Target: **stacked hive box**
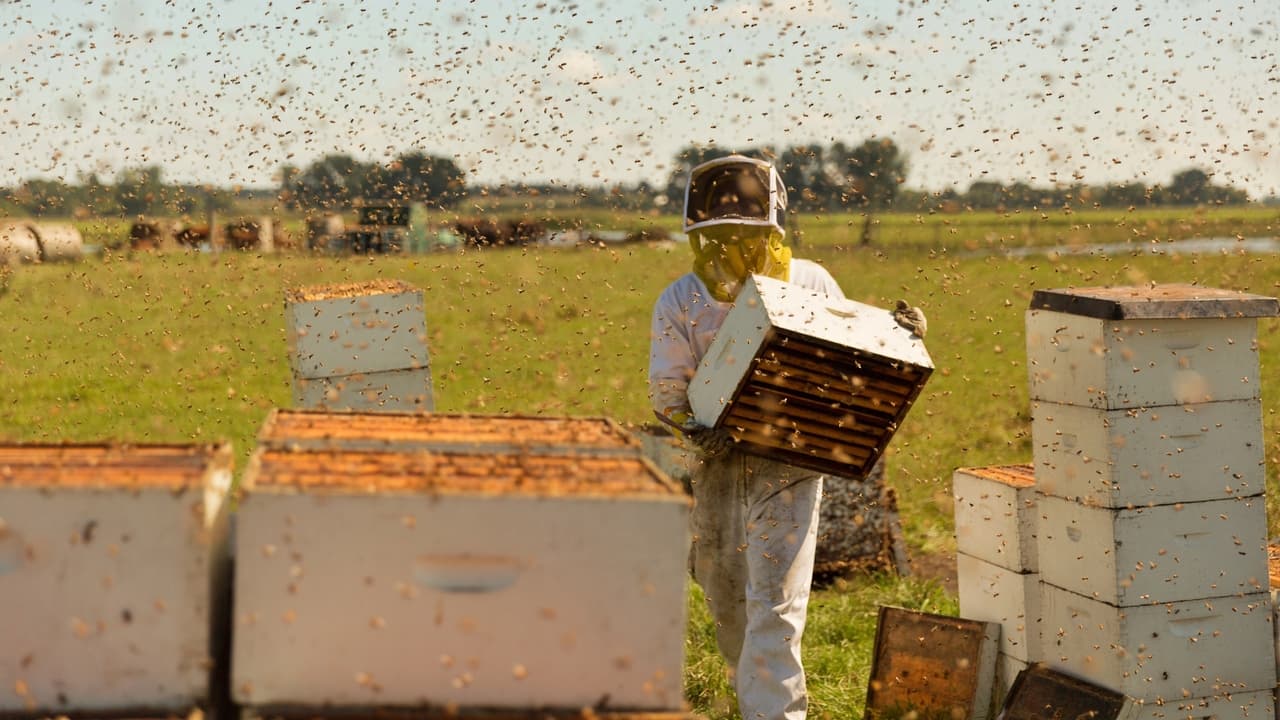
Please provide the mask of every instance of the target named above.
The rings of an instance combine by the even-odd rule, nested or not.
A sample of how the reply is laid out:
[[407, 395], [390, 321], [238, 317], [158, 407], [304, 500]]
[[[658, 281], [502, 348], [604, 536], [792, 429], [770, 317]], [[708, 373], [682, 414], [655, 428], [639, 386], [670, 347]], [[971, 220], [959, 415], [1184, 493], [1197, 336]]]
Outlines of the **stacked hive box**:
[[921, 339], [896, 323], [890, 312], [757, 275], [748, 279], [690, 382], [688, 394], [693, 414], [702, 425], [727, 429], [747, 450], [826, 473], [855, 477], [868, 476], [934, 368]]
[[422, 292], [400, 281], [380, 280], [362, 283], [310, 287], [292, 290], [287, 294], [286, 322], [293, 374], [294, 404], [300, 407], [365, 410], [433, 410], [433, 401]]
[[995, 699], [998, 704], [1021, 670], [1040, 659], [1039, 575], [1036, 548], [1036, 499], [1033, 470], [1030, 464], [957, 469], [953, 477], [957, 550], [957, 574], [961, 615], [967, 618], [1000, 623], [1001, 635], [996, 675]]
[[1038, 516], [1037, 545], [1040, 573], [1041, 657], [1052, 666], [1144, 702], [1145, 717], [1270, 717], [1276, 670], [1267, 568], [1261, 416], [1255, 318], [1278, 313], [1275, 299], [1183, 285], [1134, 288], [1100, 288], [1036, 292], [1026, 319]]
[[227, 629], [219, 623], [229, 599], [226, 496], [231, 482], [230, 448], [196, 446], [0, 445], [0, 645], [0, 716], [28, 713], [153, 717], [208, 706], [216, 698], [214, 676], [227, 670], [223, 639]]
[[232, 692], [238, 701], [258, 709], [395, 707], [586, 708], [656, 712], [667, 718], [681, 717], [688, 502], [681, 491], [641, 455], [639, 442], [607, 420], [414, 414], [277, 412], [268, 419], [246, 477], [239, 515]]

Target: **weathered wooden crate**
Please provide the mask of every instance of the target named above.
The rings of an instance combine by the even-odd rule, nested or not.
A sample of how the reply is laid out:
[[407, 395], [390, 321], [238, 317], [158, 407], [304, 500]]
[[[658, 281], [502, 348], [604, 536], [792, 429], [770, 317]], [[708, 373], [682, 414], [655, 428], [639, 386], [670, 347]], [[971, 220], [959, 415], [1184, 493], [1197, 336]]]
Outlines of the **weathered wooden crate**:
[[378, 280], [369, 282], [319, 286], [292, 289], [286, 293], [286, 330], [294, 379], [323, 378], [390, 371], [428, 368], [429, 363], [422, 291], [406, 283], [392, 280]]
[[912, 717], [975, 720], [986, 717], [991, 699], [999, 641], [999, 624], [881, 606], [880, 610], [864, 716], [866, 720]]
[[1036, 536], [1036, 477], [1030, 464], [1009, 465], [957, 469], [953, 474], [954, 516], [957, 548], [960, 552], [1018, 573], [1036, 572], [1038, 568]]
[[1225, 689], [1213, 696], [1177, 698], [1161, 702], [1145, 702], [1089, 683], [1043, 665], [1031, 665], [1020, 675], [1003, 708], [1003, 717], [1007, 720], [1061, 720], [1085, 718], [1096, 720], [1271, 720], [1275, 715], [1272, 693], [1267, 691], [1237, 692]]
[[1041, 631], [1039, 573], [1020, 573], [962, 553], [957, 553], [957, 581], [961, 616], [967, 618], [998, 623], [1001, 627], [1000, 640], [1000, 654], [1025, 662], [1038, 661], [1041, 644], [1039, 636]]
[[1169, 284], [1150, 287], [1103, 287], [1035, 291], [1026, 317], [1027, 351], [1031, 399], [1112, 409], [1256, 399], [1260, 394], [1256, 340], [1256, 318], [1280, 315], [1280, 303], [1274, 298], [1190, 285]]
[[1146, 702], [1172, 703], [1180, 699], [1210, 697], [1222, 694], [1272, 690], [1276, 684], [1275, 646], [1269, 592], [1120, 608], [1041, 581], [1042, 658], [1053, 667]]
[[1139, 708], [1131, 699], [1118, 692], [1094, 685], [1041, 664], [1032, 664], [1019, 673], [1010, 688], [1001, 712], [1004, 720], [1061, 720], [1087, 718], [1094, 720], [1136, 720]]
[[1115, 508], [1206, 501], [1261, 494], [1264, 490], [1265, 472], [1261, 401], [1259, 399], [1113, 410], [1045, 402], [1032, 402], [1032, 432], [1038, 491], [1102, 507]]
[[238, 702], [254, 706], [568, 708], [672, 710], [681, 708], [688, 499], [638, 451], [636, 440], [607, 422], [526, 418], [278, 412], [269, 420], [244, 482], [239, 518], [232, 691]]
[[1037, 504], [1039, 514], [1038, 547], [1043, 581], [1121, 607], [1267, 592], [1267, 529], [1264, 496], [1120, 509], [1094, 507], [1042, 494]]
[[211, 674], [227, 662], [218, 652], [226, 629], [220, 623], [229, 602], [229, 571], [227, 497], [231, 482], [232, 457], [228, 446], [141, 445], [0, 445], [0, 648], [0, 714], [20, 714], [153, 713], [185, 712], [212, 700]]
[[823, 472], [856, 477], [866, 476], [885, 449], [934, 368], [922, 341], [894, 321], [889, 311], [853, 301], [839, 299], [763, 276], [753, 276], [744, 286], [693, 377], [687, 393], [696, 419], [704, 425], [728, 429], [746, 450]]

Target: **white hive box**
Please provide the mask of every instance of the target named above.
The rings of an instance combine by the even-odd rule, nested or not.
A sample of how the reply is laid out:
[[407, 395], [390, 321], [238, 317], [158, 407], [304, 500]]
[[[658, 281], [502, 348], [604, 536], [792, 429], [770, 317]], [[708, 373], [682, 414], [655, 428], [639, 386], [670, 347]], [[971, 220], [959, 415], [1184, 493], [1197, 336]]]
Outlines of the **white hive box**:
[[1138, 699], [1169, 702], [1234, 693], [1269, 690], [1276, 686], [1276, 667], [1269, 593], [1120, 608], [1041, 582], [1042, 656], [1050, 666]]
[[[1026, 661], [1001, 653], [997, 657], [995, 680], [992, 695], [994, 709], [998, 711], [1005, 702], [1011, 687], [1020, 672], [1027, 669], [1031, 664]], [[991, 716], [995, 717], [998, 712], [993, 712]]]
[[286, 327], [294, 378], [322, 378], [389, 371], [427, 368], [429, 364], [422, 291], [402, 282], [389, 280], [291, 289], [286, 295]]
[[1030, 464], [961, 468], [953, 472], [954, 517], [958, 551], [1018, 573], [1036, 572], [1038, 568], [1036, 537], [1036, 479]]
[[231, 482], [231, 454], [227, 446], [0, 445], [0, 649], [0, 713], [185, 713], [211, 700], [211, 668], [226, 661], [217, 655], [226, 629], [217, 622], [227, 610], [229, 571], [226, 498]]
[[746, 450], [823, 472], [856, 477], [865, 476], [879, 458], [934, 368], [922, 341], [897, 324], [888, 310], [834, 297], [759, 275], [746, 282], [692, 379], [687, 393], [696, 419], [704, 425], [728, 429]]
[[1256, 341], [1256, 318], [1280, 314], [1280, 304], [1273, 298], [1189, 285], [1164, 285], [1151, 287], [1086, 288], [1067, 290], [1039, 290], [1034, 293], [1026, 318], [1027, 350], [1031, 399], [1111, 409], [1255, 399], [1260, 395]]
[[1226, 691], [1214, 696], [1176, 699], [1162, 703], [1151, 702], [1135, 703], [1137, 712], [1134, 720], [1272, 720], [1276, 717], [1273, 691], [1236, 692]]
[[1265, 474], [1261, 402], [1249, 400], [1112, 410], [1044, 402], [1032, 402], [1032, 430], [1038, 490], [1046, 494], [1079, 500], [1092, 505], [1115, 508], [1215, 500], [1263, 493]]
[[424, 707], [681, 709], [688, 501], [684, 494], [639, 453], [639, 443], [607, 421], [497, 417], [278, 412], [268, 421], [245, 481], [238, 526], [232, 693], [242, 704], [269, 707]]
[[430, 371], [426, 367], [418, 369], [397, 370], [332, 377], [294, 379], [294, 406], [332, 410], [363, 410], [428, 411], [433, 408], [433, 395]]
[[1043, 494], [1038, 502], [1041, 575], [1043, 581], [1121, 607], [1267, 591], [1266, 518], [1264, 496], [1204, 502], [1122, 509], [1092, 507]]
[[958, 590], [961, 616], [972, 619], [993, 622], [1000, 625], [1000, 655], [1026, 662], [1039, 660], [1040, 639], [1039, 584], [1039, 573], [1020, 573], [962, 553], [957, 553]]

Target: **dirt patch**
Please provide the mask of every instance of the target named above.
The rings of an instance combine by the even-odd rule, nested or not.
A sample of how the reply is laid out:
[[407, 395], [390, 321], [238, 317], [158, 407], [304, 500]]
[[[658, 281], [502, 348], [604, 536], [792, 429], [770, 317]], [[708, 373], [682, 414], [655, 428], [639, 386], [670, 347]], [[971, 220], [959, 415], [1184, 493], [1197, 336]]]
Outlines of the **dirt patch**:
[[956, 557], [954, 553], [912, 553], [910, 559], [910, 565], [913, 576], [937, 581], [952, 595], [958, 595], [958, 587]]

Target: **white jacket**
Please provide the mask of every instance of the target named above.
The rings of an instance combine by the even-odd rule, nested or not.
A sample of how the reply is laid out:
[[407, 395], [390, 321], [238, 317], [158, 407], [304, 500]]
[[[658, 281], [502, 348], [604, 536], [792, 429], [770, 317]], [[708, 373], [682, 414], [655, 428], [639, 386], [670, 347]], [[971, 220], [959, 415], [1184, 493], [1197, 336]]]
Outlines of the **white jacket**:
[[[659, 417], [669, 422], [673, 413], [690, 413], [687, 389], [699, 363], [732, 307], [732, 303], [720, 302], [711, 297], [703, 282], [693, 273], [688, 273], [669, 285], [658, 298], [652, 314], [649, 377], [649, 389], [652, 406]], [[790, 283], [842, 299], [845, 297], [838, 284], [826, 269], [812, 261], [794, 258], [790, 262]]]

